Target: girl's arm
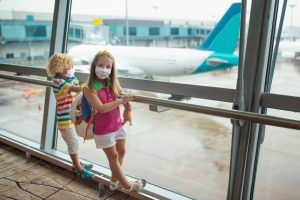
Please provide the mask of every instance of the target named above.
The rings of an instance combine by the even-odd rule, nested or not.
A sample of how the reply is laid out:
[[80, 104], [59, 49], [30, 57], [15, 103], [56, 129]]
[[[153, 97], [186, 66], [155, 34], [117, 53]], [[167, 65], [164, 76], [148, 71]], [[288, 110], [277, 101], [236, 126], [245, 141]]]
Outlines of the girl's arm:
[[91, 92], [89, 88], [84, 88], [83, 91], [85, 96], [87, 100], [97, 112], [104, 113], [113, 110], [119, 106], [133, 100], [134, 96], [133, 95], [129, 95], [123, 96], [115, 101], [109, 103], [103, 104], [100, 100], [95, 94]]

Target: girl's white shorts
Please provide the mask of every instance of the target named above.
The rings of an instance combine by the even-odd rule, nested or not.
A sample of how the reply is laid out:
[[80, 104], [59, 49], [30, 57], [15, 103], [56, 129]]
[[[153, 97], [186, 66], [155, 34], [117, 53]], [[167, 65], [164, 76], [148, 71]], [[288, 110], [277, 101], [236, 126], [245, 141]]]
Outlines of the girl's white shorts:
[[94, 134], [94, 139], [96, 146], [96, 148], [107, 148], [111, 147], [115, 145], [117, 140], [126, 139], [127, 135], [127, 134], [123, 128], [120, 128], [118, 131], [107, 134], [102, 135], [98, 135]]

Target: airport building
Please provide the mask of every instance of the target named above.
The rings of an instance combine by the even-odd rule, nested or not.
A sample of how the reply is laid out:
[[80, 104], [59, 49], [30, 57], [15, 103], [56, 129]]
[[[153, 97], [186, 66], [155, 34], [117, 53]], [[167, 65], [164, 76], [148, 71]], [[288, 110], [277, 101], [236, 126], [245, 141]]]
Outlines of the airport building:
[[[49, 45], [51, 37], [52, 18], [51, 14], [33, 12], [32, 13], [17, 11], [0, 11], [1, 16], [0, 23], [0, 45], [6, 48], [1, 48], [0, 53], [0, 59], [4, 62], [17, 63], [21, 64], [28, 61], [40, 64], [48, 59], [49, 50], [44, 50]], [[129, 27], [129, 45], [134, 46], [150, 46], [165, 47], [188, 48], [194, 48], [200, 45], [209, 33], [213, 25], [211, 22], [206, 22], [194, 21], [190, 22], [175, 20], [171, 21], [142, 19], [128, 19]], [[91, 16], [72, 15], [70, 25], [68, 32], [68, 48], [80, 44], [99, 44], [126, 45], [126, 20], [122, 19], [98, 18]]]
[[[300, 49], [296, 46], [299, 33], [297, 27], [300, 22], [296, 16], [299, 5], [277, 0], [256, 0], [233, 3], [225, 1], [217, 4], [212, 0], [201, 4], [196, 1], [167, 1], [167, 5], [161, 1], [154, 2], [141, 0], [128, 11], [141, 11], [145, 16], [125, 19], [119, 5], [121, 1], [114, 0], [104, 1], [54, 0], [50, 1], [28, 0], [1, 0], [0, 6], [0, 199], [131, 199], [188, 200], [192, 199], [223, 200], [298, 200], [300, 196], [300, 133], [300, 65], [299, 61]], [[71, 63], [54, 60], [56, 73], [53, 78], [47, 69], [49, 58], [58, 53], [69, 55], [75, 64], [75, 73], [72, 77]], [[84, 130], [78, 128], [78, 124], [82, 124], [84, 109], [94, 108], [94, 122], [90, 121], [91, 129], [84, 125]], [[294, 47], [287, 52], [280, 51], [280, 44], [292, 34]], [[196, 8], [203, 20], [173, 20], [172, 12], [180, 17], [192, 16]], [[123, 95], [118, 95], [114, 89], [114, 72], [121, 86]], [[92, 88], [85, 88], [85, 100], [77, 102], [85, 85]], [[147, 18], [148, 7], [157, 14], [155, 18]], [[93, 135], [89, 138], [83, 138], [88, 129]], [[284, 30], [293, 23], [292, 33]], [[289, 55], [289, 59], [279, 59], [279, 55]], [[210, 17], [215, 20], [206, 20], [204, 13]], [[108, 72], [110, 68], [116, 68], [112, 74]], [[97, 94], [89, 93], [93, 88]], [[124, 95], [134, 94], [134, 98]], [[71, 130], [73, 126], [77, 128], [75, 132]], [[64, 63], [60, 72], [60, 63]], [[89, 86], [87, 80], [93, 81]]]

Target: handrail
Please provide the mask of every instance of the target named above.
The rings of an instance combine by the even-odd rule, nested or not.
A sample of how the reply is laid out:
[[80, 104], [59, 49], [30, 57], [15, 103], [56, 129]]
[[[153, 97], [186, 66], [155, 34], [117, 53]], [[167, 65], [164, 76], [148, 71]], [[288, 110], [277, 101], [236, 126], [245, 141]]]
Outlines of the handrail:
[[0, 78], [12, 80], [17, 81], [29, 83], [38, 85], [47, 86], [51, 87], [52, 83], [51, 81], [44, 80], [31, 78], [27, 77], [17, 76], [16, 75], [4, 74], [0, 73]]
[[[182, 110], [200, 113], [217, 116], [227, 118], [241, 120], [245, 120], [250, 122], [263, 124], [281, 127], [300, 130], [300, 120], [295, 120], [283, 118], [267, 115], [235, 110], [231, 110], [219, 108], [216, 108], [191, 104], [170, 100], [158, 99], [159, 98], [148, 97], [137, 95], [136, 94], [134, 102], [142, 103], [147, 104], [151, 104]], [[0, 78], [30, 83], [45, 86], [51, 86], [51, 81], [34, 79], [35, 78], [21, 77], [14, 75], [4, 74], [0, 74]]]
[[[217, 87], [198, 85], [193, 85], [182, 83], [170, 82], [155, 80], [150, 80], [144, 79], [123, 77], [118, 77], [120, 84], [126, 88], [144, 91], [154, 92], [173, 95], [187, 98], [192, 97], [211, 100], [226, 102], [232, 103], [234, 98], [235, 93], [235, 89]], [[47, 73], [45, 68], [40, 67], [26, 66], [0, 63], [0, 71], [3, 71], [4, 73], [11, 72], [17, 73], [20, 75], [36, 75], [42, 77], [47, 77]], [[88, 77], [88, 73], [77, 71], [76, 70], [75, 74], [79, 81], [86, 81]]]
[[206, 106], [196, 105], [180, 102], [168, 100], [159, 99], [151, 97], [140, 96], [136, 96], [134, 101], [137, 102], [149, 104], [153, 104], [166, 107], [178, 109], [188, 111], [200, 113], [217, 116], [227, 118], [239, 120], [244, 120], [252, 122], [257, 123], [275, 126], [288, 128], [295, 129], [300, 129], [300, 121], [296, 120], [292, 120], [273, 116], [254, 113], [242, 111], [235, 110], [231, 110]]

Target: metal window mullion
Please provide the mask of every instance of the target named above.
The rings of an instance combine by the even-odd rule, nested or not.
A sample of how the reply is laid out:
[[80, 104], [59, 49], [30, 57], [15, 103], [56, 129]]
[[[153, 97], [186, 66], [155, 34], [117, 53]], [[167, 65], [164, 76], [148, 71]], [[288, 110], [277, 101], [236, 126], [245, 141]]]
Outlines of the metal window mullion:
[[[243, 166], [236, 164], [240, 161], [236, 159], [243, 157], [242, 153], [246, 150], [240, 148], [246, 148], [239, 145], [243, 143], [241, 140], [245, 140], [240, 133], [241, 133], [241, 128], [244, 124], [244, 120], [231, 120], [232, 124], [232, 140], [231, 145], [230, 164], [229, 179], [228, 184], [227, 195], [227, 199], [231, 199], [235, 196], [241, 196], [237, 193], [234, 194], [234, 187], [236, 188], [237, 184], [242, 181], [242, 179], [238, 180], [237, 178], [238, 172], [242, 171]], [[236, 110], [245, 111], [244, 92], [244, 77], [243, 79], [244, 72], [245, 44], [246, 46], [245, 34], [246, 20], [247, 0], [242, 0], [240, 27], [239, 55], [238, 75], [237, 80], [235, 95], [233, 103], [232, 109]], [[241, 187], [235, 190], [241, 191]]]
[[[266, 45], [268, 36], [269, 27], [268, 8], [273, 3], [269, 0], [252, 0], [249, 29], [246, 48], [244, 66], [244, 72], [243, 76], [245, 81], [244, 90], [245, 111], [250, 112], [257, 111], [257, 109], [253, 109], [253, 105], [257, 105], [257, 101], [258, 97], [261, 93], [262, 82], [264, 81], [264, 70], [266, 62], [266, 58], [265, 53], [267, 49]], [[229, 183], [229, 189], [227, 199], [234, 200], [249, 199], [248, 191], [251, 186], [252, 177], [251, 176], [253, 171], [251, 171], [254, 162], [251, 155], [249, 156], [249, 152], [252, 152], [257, 139], [257, 129], [254, 123], [245, 122], [244, 125], [238, 128], [234, 129], [233, 133], [232, 144], [232, 158], [230, 176], [231, 179]], [[235, 149], [233, 149], [235, 145]]]
[[[261, 26], [258, 27], [259, 33], [255, 41], [259, 43], [256, 56], [257, 61], [257, 65], [254, 65], [256, 69], [254, 74], [256, 78], [252, 77], [251, 79], [255, 81], [248, 87], [253, 89], [249, 91], [252, 95], [251, 99], [249, 99], [248, 110], [257, 113], [261, 113], [262, 108], [260, 103], [262, 94], [265, 90], [266, 84], [265, 84], [268, 66], [271, 64], [270, 59], [271, 59], [272, 51], [271, 47], [272, 27], [274, 23], [274, 10], [276, 5], [278, 1], [269, 0], [261, 1], [259, 2], [263, 4], [261, 9], [262, 21]], [[258, 155], [259, 148], [258, 141], [259, 127], [260, 125], [255, 123], [251, 123], [250, 129], [246, 130], [249, 136], [249, 141], [247, 153], [247, 161], [245, 167], [245, 175], [243, 187], [243, 193], [242, 198], [247, 200], [253, 198], [253, 189], [255, 178], [256, 172], [255, 168], [256, 162], [256, 155]], [[249, 64], [247, 70], [251, 70]], [[259, 3], [255, 4], [259, 6]], [[244, 72], [247, 74], [247, 71]]]
[[[273, 14], [271, 14], [272, 22], [271, 33], [269, 45], [269, 49], [268, 62], [266, 69], [265, 81], [263, 90], [264, 92], [259, 95], [260, 98], [258, 104], [260, 104], [260, 114], [266, 114], [268, 107], [264, 107], [262, 101], [263, 103], [263, 96], [266, 92], [270, 92], [276, 60], [279, 43], [282, 27], [287, 0], [283, 4], [283, 8], [284, 12], [282, 13], [278, 29], [278, 31], [276, 30], [277, 28], [276, 23], [277, 25], [278, 10], [279, 6], [279, 2], [280, 1], [276, 0], [274, 6], [270, 8]], [[244, 194], [249, 196], [249, 199], [253, 199], [255, 188], [257, 168], [258, 168], [258, 163], [260, 152], [261, 146], [264, 140], [265, 134], [265, 124], [258, 124], [258, 130], [256, 144], [255, 153], [253, 150], [251, 153], [252, 160], [254, 156], [254, 161], [253, 166], [248, 167], [253, 169], [245, 170], [253, 174], [248, 176], [252, 178], [252, 185], [248, 187], [248, 191]], [[274, 41], [276, 37], [276, 31], [278, 32], [276, 41], [276, 43], [274, 46]], [[252, 146], [250, 142], [250, 148]]]
[[[53, 18], [52, 27], [52, 32], [51, 36], [50, 49], [49, 57], [52, 56], [56, 52], [63, 53], [66, 48], [68, 29], [70, 14], [71, 4], [71, 0], [56, 0], [55, 3]], [[47, 86], [45, 96], [44, 111], [42, 131], [41, 144], [41, 149], [45, 149], [45, 150], [53, 148], [56, 146], [56, 137], [57, 133], [56, 128], [56, 118], [55, 120], [56, 103], [55, 98], [51, 88]], [[52, 79], [48, 77], [48, 81]]]

